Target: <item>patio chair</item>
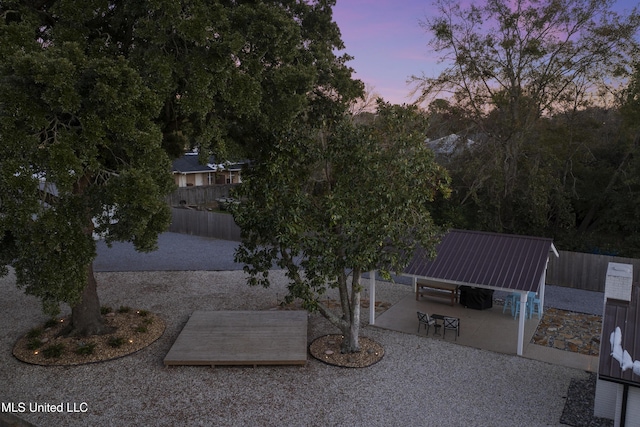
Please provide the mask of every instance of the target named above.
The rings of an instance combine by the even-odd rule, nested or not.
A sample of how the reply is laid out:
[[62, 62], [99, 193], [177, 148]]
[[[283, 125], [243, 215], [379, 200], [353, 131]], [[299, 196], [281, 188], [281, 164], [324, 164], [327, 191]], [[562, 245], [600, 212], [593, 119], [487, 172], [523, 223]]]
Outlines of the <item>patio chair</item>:
[[446, 330], [455, 330], [456, 332], [455, 339], [457, 342], [457, 336], [459, 336], [460, 332], [460, 320], [459, 318], [449, 317], [445, 316], [443, 319], [443, 338], [447, 337], [446, 336]]
[[417, 313], [419, 325], [418, 329], [418, 333], [419, 333], [421, 326], [424, 325], [426, 329], [426, 335], [428, 335], [429, 327], [433, 324], [435, 329], [436, 322], [435, 319], [431, 318], [428, 314], [424, 313], [418, 311]]
[[532, 319], [534, 314], [537, 314], [539, 320], [541, 317], [541, 300], [534, 294], [533, 296], [529, 295], [528, 306], [528, 317]]
[[506, 311], [508, 307], [509, 308], [513, 316], [515, 308], [515, 303], [519, 296], [517, 293], [511, 293], [505, 297], [503, 308], [503, 315]]
[[[538, 318], [539, 316], [540, 300], [536, 296], [536, 292], [528, 292], [526, 305], [525, 310], [525, 315], [526, 319], [531, 319], [533, 312], [533, 303], [536, 298], [538, 302]], [[520, 301], [519, 296], [516, 300], [513, 312], [514, 318], [517, 318], [520, 310], [521, 301]]]

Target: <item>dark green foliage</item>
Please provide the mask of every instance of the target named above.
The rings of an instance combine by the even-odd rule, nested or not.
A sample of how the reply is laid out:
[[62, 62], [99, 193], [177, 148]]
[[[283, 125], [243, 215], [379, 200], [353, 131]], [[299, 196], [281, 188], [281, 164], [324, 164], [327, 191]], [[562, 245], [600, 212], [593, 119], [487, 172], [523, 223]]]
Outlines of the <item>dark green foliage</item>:
[[[348, 336], [345, 352], [357, 351], [361, 273], [377, 269], [384, 273], [403, 270], [417, 243], [433, 252], [441, 230], [434, 226], [429, 214], [429, 205], [438, 194], [448, 195], [448, 178], [444, 170], [435, 163], [432, 152], [424, 146], [425, 120], [416, 108], [393, 106], [380, 103], [378, 117], [372, 125], [356, 126], [347, 119], [338, 122], [334, 127], [314, 131], [309, 129], [284, 135], [267, 160], [248, 171], [238, 194], [243, 202], [233, 208], [235, 219], [242, 229], [243, 241], [236, 254], [236, 260], [245, 263], [251, 284], [269, 286], [268, 272], [274, 264], [286, 270], [290, 281], [287, 302], [299, 297], [305, 309], [317, 309]], [[328, 288], [339, 288], [342, 313], [333, 313], [319, 302]]]
[[[11, 235], [11, 248], [1, 261], [15, 268], [18, 285], [41, 299], [46, 313], [56, 314], [60, 303], [79, 304], [91, 275], [89, 267], [95, 256], [94, 230], [110, 240], [131, 240], [139, 250], [153, 250], [157, 233], [164, 230], [169, 220], [169, 210], [162, 198], [172, 187], [167, 156], [161, 146], [162, 132], [155, 120], [163, 102], [145, 83], [133, 64], [120, 55], [110, 55], [86, 44], [84, 8], [71, 9], [66, 1], [52, 2], [35, 11], [31, 2], [10, 2], [2, 3], [0, 26], [0, 136], [0, 235]], [[99, 316], [98, 304], [94, 315]]]
[[142, 317], [146, 317], [147, 316], [150, 314], [149, 311], [145, 310], [140, 310], [136, 312], [138, 313], [137, 314]]
[[43, 333], [43, 329], [41, 328], [33, 328], [27, 333], [26, 337], [29, 339], [39, 338], [42, 334]]
[[362, 84], [351, 80], [346, 56], [337, 57], [333, 51], [343, 47], [338, 28], [331, 18], [333, 1], [304, 2], [263, 0], [254, 2], [144, 0], [132, 2], [55, 0], [44, 2], [9, 0], [0, 3], [0, 240], [0, 274], [6, 274], [8, 264], [15, 268], [18, 285], [41, 299], [46, 313], [58, 313], [60, 302], [72, 305], [72, 326], [82, 334], [100, 332], [100, 308], [91, 265], [95, 256], [94, 232], [104, 237], [107, 243], [130, 240], [139, 251], [154, 250], [158, 233], [166, 230], [171, 214], [163, 198], [173, 187], [168, 156], [177, 157], [187, 146], [197, 146], [204, 157], [214, 153], [221, 158], [266, 156], [278, 135], [307, 118], [318, 123], [342, 113], [342, 106], [360, 94]]
[[44, 326], [45, 329], [54, 327], [58, 325], [59, 323], [59, 321], [55, 319], [48, 319]]
[[120, 306], [117, 311], [119, 313], [129, 313], [131, 310], [131, 308], [127, 306]]
[[110, 346], [115, 348], [119, 348], [120, 347], [126, 343], [126, 340], [122, 337], [113, 337], [109, 339], [108, 344]]
[[49, 346], [42, 349], [42, 353], [45, 358], [57, 358], [61, 357], [65, 350], [65, 348], [64, 344], [60, 343], [58, 344], [53, 344]]
[[36, 350], [40, 348], [43, 344], [43, 343], [39, 338], [35, 337], [31, 338], [30, 338], [27, 343], [27, 349], [30, 350]]
[[[634, 177], [628, 148], [633, 138], [622, 134], [616, 111], [601, 107], [610, 103], [618, 85], [628, 80], [639, 51], [637, 35], [640, 19], [636, 9], [624, 17], [611, 11], [612, 0], [543, 0], [539, 2], [492, 0], [471, 7], [451, 0], [437, 0], [438, 14], [427, 19], [423, 27], [432, 34], [431, 47], [445, 59], [446, 69], [436, 77], [413, 77], [421, 100], [430, 102], [434, 139], [454, 133], [461, 136], [454, 153], [444, 153], [441, 159], [451, 173], [453, 193], [450, 201], [439, 201], [436, 215], [458, 227], [522, 234], [547, 235], [570, 241], [585, 240], [590, 231], [621, 230], [619, 222], [633, 218], [634, 207], [625, 201], [637, 199], [630, 181], [623, 190], [622, 176]], [[435, 98], [444, 93], [453, 94], [447, 101]], [[635, 233], [628, 224], [624, 233]]]
[[82, 342], [83, 343], [79, 343], [78, 347], [76, 348], [74, 352], [79, 355], [89, 355], [93, 354], [96, 346], [96, 343], [90, 342], [86, 343]]
[[134, 330], [139, 333], [144, 333], [148, 332], [148, 330], [147, 326], [143, 325], [140, 325]]
[[102, 315], [105, 315], [112, 312], [112, 308], [108, 306], [101, 306], [100, 311]]

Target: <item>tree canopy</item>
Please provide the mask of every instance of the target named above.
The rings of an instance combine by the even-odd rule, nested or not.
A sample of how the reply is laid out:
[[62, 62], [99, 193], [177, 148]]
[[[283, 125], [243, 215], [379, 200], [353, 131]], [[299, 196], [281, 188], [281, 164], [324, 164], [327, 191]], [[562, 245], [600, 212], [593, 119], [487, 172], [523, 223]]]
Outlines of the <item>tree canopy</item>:
[[14, 266], [19, 286], [42, 299], [47, 313], [54, 313], [62, 301], [72, 305], [72, 320], [77, 333], [87, 334], [100, 331], [98, 301], [92, 269], [95, 252], [94, 231], [110, 242], [117, 240], [132, 241], [138, 250], [153, 250], [158, 233], [166, 229], [170, 216], [163, 196], [172, 188], [168, 157], [177, 156], [188, 146], [198, 146], [202, 155], [243, 156], [250, 152], [255, 159], [270, 151], [276, 135], [300, 120], [319, 120], [339, 114], [340, 104], [359, 94], [362, 84], [351, 79], [346, 56], [336, 57], [334, 50], [342, 47], [339, 30], [331, 18], [332, 1], [266, 1], [149, 0], [130, 2], [115, 0], [8, 0], [0, 4], [0, 235], [3, 239], [1, 267]]
[[586, 156], [593, 132], [589, 133], [584, 126], [588, 111], [613, 102], [618, 89], [624, 86], [633, 69], [638, 51], [637, 31], [640, 25], [640, 18], [636, 10], [623, 17], [611, 11], [612, 0], [549, 0], [529, 1], [489, 0], [482, 5], [465, 7], [454, 1], [441, 0], [436, 2], [439, 14], [425, 21], [423, 27], [432, 34], [431, 46], [440, 56], [446, 68], [436, 77], [421, 76], [412, 78], [421, 101], [428, 102], [439, 126], [451, 125], [440, 118], [455, 115], [455, 126], [445, 130], [459, 135], [460, 146], [447, 165], [452, 175], [454, 195], [448, 210], [453, 221], [463, 220], [470, 227], [502, 232], [525, 233], [538, 235], [563, 233], [575, 226], [576, 162]]
[[[418, 243], [432, 253], [440, 235], [429, 214], [430, 204], [438, 194], [448, 195], [448, 176], [435, 162], [432, 153], [424, 144], [425, 119], [415, 107], [392, 106], [380, 103], [375, 122], [368, 125], [356, 125], [348, 118], [319, 130], [309, 129], [284, 136], [267, 160], [245, 173], [239, 195], [242, 201], [233, 214], [243, 233], [243, 241], [236, 255], [236, 260], [245, 263], [252, 284], [269, 285], [269, 270], [274, 264], [286, 270], [290, 281], [288, 301], [299, 297], [307, 309], [318, 310], [346, 335], [342, 350], [349, 352], [357, 351], [360, 317], [361, 273], [372, 270], [386, 272], [403, 270]], [[332, 287], [338, 290], [341, 307], [337, 313], [319, 302], [321, 297]]]

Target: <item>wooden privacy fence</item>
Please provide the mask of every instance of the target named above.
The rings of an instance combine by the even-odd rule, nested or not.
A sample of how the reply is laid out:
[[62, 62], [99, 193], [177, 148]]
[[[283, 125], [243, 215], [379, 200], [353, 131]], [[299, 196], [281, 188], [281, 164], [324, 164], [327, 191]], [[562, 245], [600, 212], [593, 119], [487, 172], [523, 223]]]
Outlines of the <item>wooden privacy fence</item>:
[[563, 251], [559, 251], [559, 259], [551, 255], [546, 278], [547, 284], [600, 292], [604, 292], [608, 263], [613, 262], [633, 265], [633, 282], [638, 284], [640, 277], [640, 259], [626, 258], [602, 255]]
[[178, 188], [166, 198], [167, 202], [170, 206], [178, 206], [182, 204], [193, 205], [203, 205], [214, 201], [219, 198], [229, 197], [231, 188], [235, 187], [235, 184], [227, 184], [223, 185], [212, 185], [204, 186], [182, 187]]
[[176, 208], [172, 208], [172, 221], [168, 231], [173, 232], [221, 239], [225, 240], [240, 241], [240, 229], [233, 219], [232, 215], [223, 213]]
[[[559, 251], [559, 258], [551, 256], [547, 271], [546, 284], [599, 292], [604, 292], [608, 262], [614, 262], [633, 265], [634, 283], [640, 282], [640, 259], [626, 258], [565, 251]], [[232, 215], [223, 213], [176, 208], [172, 208], [172, 220], [169, 231], [174, 232], [221, 239], [225, 240], [240, 241], [240, 229], [233, 219]]]

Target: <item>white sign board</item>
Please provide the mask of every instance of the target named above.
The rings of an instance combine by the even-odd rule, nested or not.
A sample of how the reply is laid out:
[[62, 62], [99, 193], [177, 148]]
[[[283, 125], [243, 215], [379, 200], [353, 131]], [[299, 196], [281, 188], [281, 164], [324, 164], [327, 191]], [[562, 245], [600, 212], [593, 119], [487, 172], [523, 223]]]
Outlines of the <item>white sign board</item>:
[[614, 299], [626, 301], [630, 301], [632, 293], [633, 269], [633, 265], [610, 262], [608, 265], [605, 287], [605, 299]]

